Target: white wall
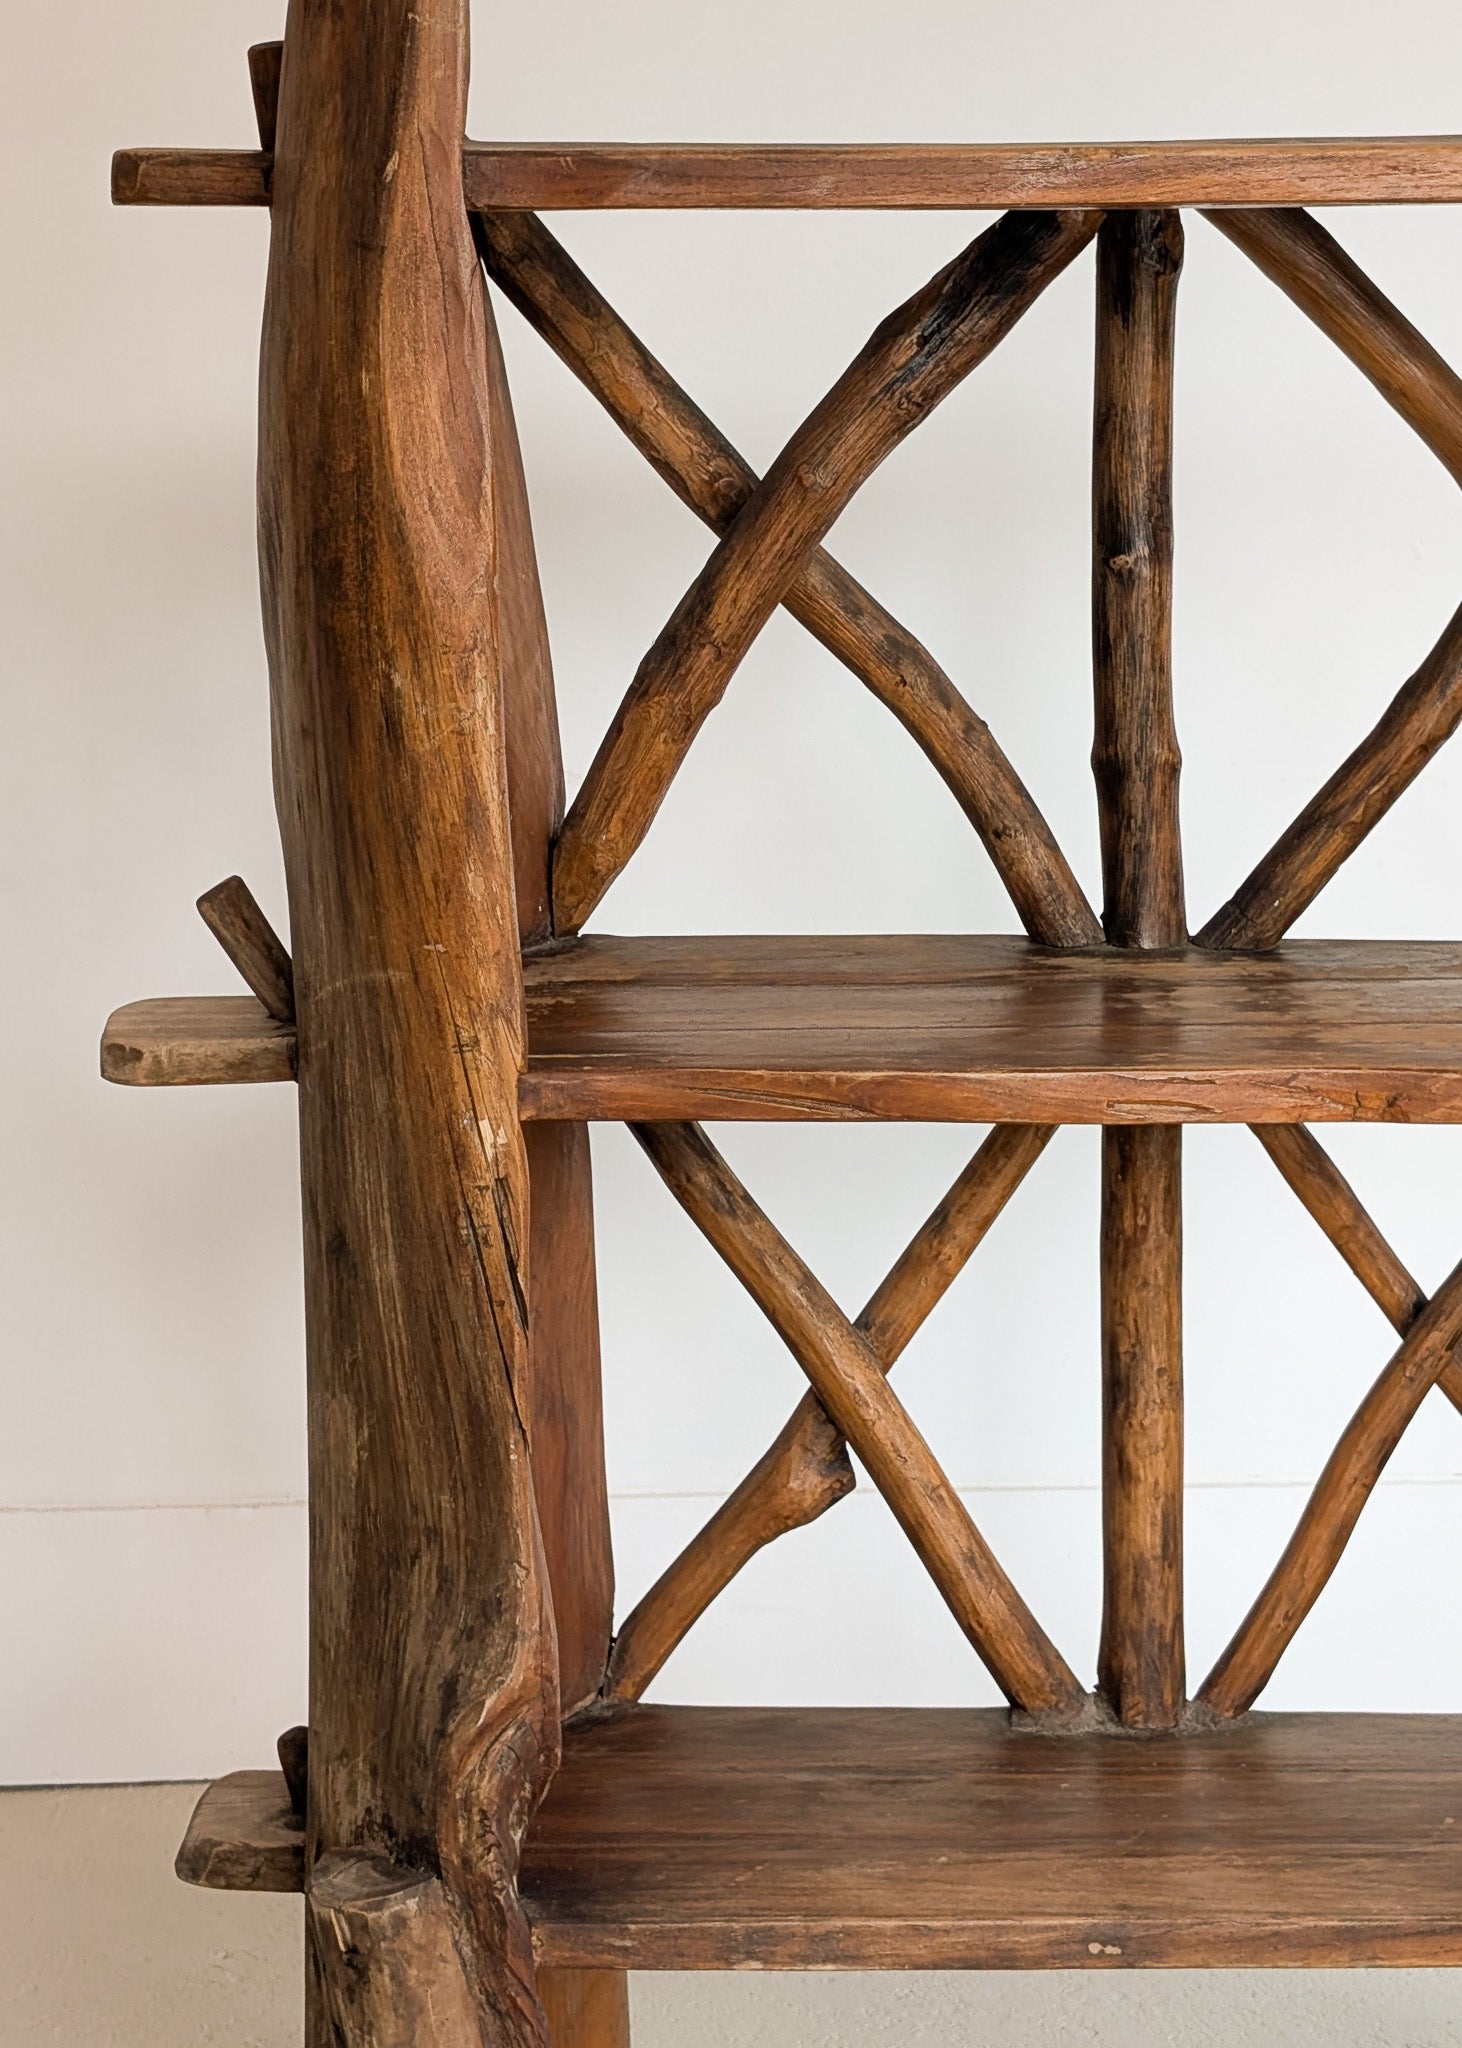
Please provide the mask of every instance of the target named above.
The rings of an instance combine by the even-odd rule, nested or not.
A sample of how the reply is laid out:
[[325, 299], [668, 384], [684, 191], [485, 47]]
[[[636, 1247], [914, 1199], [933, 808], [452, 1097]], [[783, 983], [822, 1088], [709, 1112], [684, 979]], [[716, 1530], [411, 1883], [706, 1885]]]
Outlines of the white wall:
[[[106, 159], [123, 142], [247, 143], [246, 43], [279, 32], [280, 0], [80, 2], [5, 14], [4, 545], [3, 1058], [0, 1780], [190, 1777], [258, 1760], [303, 1704], [301, 1353], [290, 1091], [129, 1092], [95, 1078], [98, 1028], [120, 1000], [233, 985], [191, 899], [235, 868], [282, 917], [251, 540], [253, 369], [268, 221], [251, 213], [110, 211]], [[1462, 14], [1433, 0], [1369, 7], [1234, 0], [1223, 11], [1059, 0], [996, 11], [949, 0], [873, 5], [539, 2], [477, 11], [476, 134], [917, 139], [1432, 130], [1457, 126]], [[1191, 910], [1205, 917], [1416, 664], [1457, 600], [1462, 518], [1451, 482], [1351, 369], [1209, 227], [1193, 219], [1180, 319], [1177, 662]], [[989, 719], [1096, 893], [1085, 618], [1091, 259], [1060, 280], [996, 357], [873, 479], [833, 537], [849, 565], [921, 633]], [[749, 658], [599, 925], [620, 931], [1012, 928], [980, 848], [919, 755], [857, 684], [783, 618]], [[1201, 1669], [1250, 1599], [1343, 1419], [1390, 1349], [1389, 1331], [1244, 1132], [1197, 1131], [1187, 1147], [1191, 1662]], [[1062, 1646], [1090, 1663], [1097, 1619], [1096, 1137], [1062, 1135], [899, 1372], [906, 1398]], [[559, 231], [621, 309], [754, 461], [765, 462], [881, 317], [979, 225], [956, 216], [570, 216]], [[611, 1468], [624, 1598], [631, 1600], [760, 1449], [798, 1390], [797, 1372], [618, 1130], [598, 1136]], [[561, 679], [569, 774], [581, 771], [632, 668], [707, 551], [708, 539], [511, 312], [504, 314]], [[757, 1562], [665, 1673], [663, 1697], [786, 1700], [985, 1700], [992, 1691], [874, 1498], [860, 1498]], [[1274, 1705], [1462, 1706], [1462, 1644], [1440, 1566], [1462, 1536], [1462, 1421], [1432, 1397], [1269, 1696]], [[974, 1142], [959, 1130], [733, 1128], [720, 1134], [734, 1163], [845, 1303], [859, 1304]], [[1437, 763], [1303, 922], [1308, 933], [1454, 935], [1460, 752]], [[1447, 1132], [1335, 1130], [1332, 1147], [1422, 1280], [1434, 1284], [1462, 1247], [1462, 1149]], [[1338, 216], [1340, 236], [1452, 359], [1462, 360], [1462, 223], [1453, 212]]]

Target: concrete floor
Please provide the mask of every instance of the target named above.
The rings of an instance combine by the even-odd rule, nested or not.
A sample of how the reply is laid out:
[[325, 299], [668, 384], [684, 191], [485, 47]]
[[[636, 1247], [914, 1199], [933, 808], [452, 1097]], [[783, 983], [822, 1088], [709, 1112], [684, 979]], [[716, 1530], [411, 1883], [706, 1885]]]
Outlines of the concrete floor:
[[[296, 2048], [299, 2035], [300, 1904], [294, 1899], [206, 1894], [176, 1883], [170, 1865], [197, 1788], [167, 1785], [0, 1793], [0, 2048]], [[1457, 2048], [1462, 2042], [1462, 1972], [1172, 1973], [1140, 1975], [642, 1976], [633, 1985], [637, 2048], [921, 2048], [1242, 2048]]]

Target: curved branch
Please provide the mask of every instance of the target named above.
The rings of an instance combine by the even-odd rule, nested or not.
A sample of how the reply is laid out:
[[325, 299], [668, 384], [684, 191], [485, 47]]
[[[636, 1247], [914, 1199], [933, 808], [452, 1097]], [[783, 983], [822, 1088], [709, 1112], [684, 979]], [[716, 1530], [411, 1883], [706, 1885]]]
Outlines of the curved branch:
[[555, 928], [564, 934], [578, 930], [642, 840], [689, 748], [762, 626], [787, 594], [808, 557], [861, 484], [930, 411], [995, 347], [1044, 288], [1092, 238], [1100, 217], [1092, 214], [1009, 214], [882, 324], [854, 363], [797, 431], [735, 518], [724, 538], [643, 661], [573, 804], [557, 844], [554, 868]]
[[[893, 713], [935, 767], [981, 838], [1031, 938], [1048, 945], [1099, 944], [1100, 924], [1034, 800], [985, 724], [924, 646], [837, 562], [819, 547], [782, 599], [787, 609]], [[474, 218], [479, 250], [489, 275], [688, 507], [722, 535], [759, 484], [755, 472], [623, 321], [542, 222], [530, 213], [483, 213]]]
[[771, 1224], [697, 1126], [679, 1123], [630, 1126], [665, 1182], [774, 1325], [806, 1374], [828, 1415], [864, 1463], [962, 1629], [1007, 1697], [1023, 1709], [1077, 1712], [1086, 1702], [1079, 1683], [1012, 1585], [889, 1384], [867, 1339], [850, 1324], [808, 1268]]
[[[616, 1637], [605, 1691], [608, 1698], [637, 1700], [688, 1631], [749, 1560], [777, 1537], [813, 1521], [853, 1489], [854, 1481], [845, 1441], [812, 1392], [805, 1396], [769, 1450], [633, 1609]], [[873, 1295], [855, 1323], [886, 1374], [972, 1254], [1054, 1134], [1054, 1126], [996, 1126]]]

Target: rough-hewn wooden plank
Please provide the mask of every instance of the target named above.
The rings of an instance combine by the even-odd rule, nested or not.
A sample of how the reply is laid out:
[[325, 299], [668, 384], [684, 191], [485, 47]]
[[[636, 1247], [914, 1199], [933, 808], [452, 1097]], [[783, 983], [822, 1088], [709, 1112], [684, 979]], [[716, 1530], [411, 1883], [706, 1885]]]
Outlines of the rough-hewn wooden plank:
[[176, 1873], [184, 1882], [213, 1889], [271, 1892], [298, 1892], [304, 1888], [305, 1823], [294, 1807], [285, 1777], [279, 1769], [235, 1772], [206, 1786], [194, 1811], [175, 1862]]
[[1430, 1387], [1437, 1381], [1462, 1334], [1462, 1268], [1459, 1264], [1414, 1320], [1401, 1344], [1356, 1411], [1326, 1465], [1280, 1561], [1203, 1686], [1200, 1699], [1219, 1714], [1236, 1715], [1250, 1707], [1266, 1685], [1290, 1641], [1326, 1585], [1381, 1474]]
[[[464, 161], [465, 191], [473, 207], [549, 211], [588, 208], [901, 208], [1268, 207], [1462, 203], [1462, 139], [1442, 136], [1043, 144], [864, 145], [468, 143]], [[130, 149], [118, 153], [113, 182], [118, 204], [268, 204], [268, 159], [245, 151]]]
[[598, 940], [528, 965], [531, 1059], [521, 1095], [529, 1116], [756, 1119], [884, 1116], [994, 1122], [1459, 1121], [1462, 1113], [1462, 947], [1443, 943], [1293, 942], [1262, 956], [1110, 950], [1068, 954], [1005, 938], [934, 937]]
[[105, 1079], [123, 1085], [146, 1087], [277, 1082], [296, 1078], [296, 1035], [293, 1027], [273, 1020], [253, 995], [150, 999], [121, 1007], [108, 1018], [101, 1044], [101, 1071]]
[[[804, 1397], [768, 1451], [633, 1609], [616, 1635], [606, 1691], [610, 1698], [637, 1700], [689, 1629], [751, 1557], [777, 1537], [818, 1517], [852, 1489], [855, 1480], [844, 1441], [813, 1394]], [[1054, 1134], [1049, 1126], [997, 1126], [909, 1244], [855, 1322], [884, 1371], [888, 1371], [979, 1244]]]
[[564, 1764], [524, 1848], [523, 1886], [540, 1958], [554, 1966], [654, 1968], [1257, 1967], [1462, 1963], [1462, 1718], [1425, 1716], [1259, 1715], [1219, 1731], [1140, 1739], [1022, 1733], [994, 1711], [639, 1708], [568, 1733]]
[[[1097, 920], [1043, 816], [993, 736], [926, 649], [824, 550], [814, 551], [783, 601], [789, 611], [854, 673], [902, 723], [943, 778], [980, 836], [1030, 935], [1046, 944], [1090, 944], [1101, 936]], [[476, 231], [489, 273], [686, 504], [720, 534], [726, 532], [759, 482], [753, 470], [633, 333], [543, 224], [531, 213], [477, 215]]]
[[[978, 1122], [1462, 1122], [1462, 947], [1448, 942], [1292, 941], [1262, 955], [1109, 951], [1063, 954], [1012, 938], [921, 937], [592, 939], [525, 963], [531, 1057], [519, 1093], [527, 1117], [552, 1120], [907, 1118]], [[215, 997], [132, 1004], [109, 1020], [102, 1057], [108, 1077], [138, 1085], [289, 1079], [292, 1037], [249, 998]]]
[[1087, 1700], [1077, 1681], [1000, 1566], [880, 1368], [876, 1354], [758, 1207], [702, 1132], [692, 1125], [635, 1125], [634, 1134], [673, 1193], [771, 1321], [806, 1375], [823, 1409], [863, 1462], [961, 1628], [1009, 1700], [1031, 1711], [1078, 1712]]
[[1458, 480], [1462, 483], [1462, 379], [1341, 247], [1329, 231], [1302, 209], [1237, 210], [1212, 213], [1207, 217], [1285, 292], [1356, 365]]
[[116, 151], [111, 166], [111, 199], [115, 205], [269, 206], [274, 156], [261, 150], [139, 148]]
[[[493, 576], [500, 540], [493, 481], [512, 450], [489, 384], [486, 294], [459, 188], [468, 24], [465, 0], [291, 0], [281, 83], [260, 389], [260, 552], [278, 806], [289, 890], [298, 1019], [311, 1495], [310, 1858], [370, 1856], [440, 1873], [452, 1913], [470, 1885], [473, 1996], [495, 2048], [543, 2048], [531, 1953], [513, 1888], [519, 1837], [558, 1752], [558, 1708], [551, 1612], [524, 1425], [529, 1364], [528, 1169], [515, 1106], [523, 1043], [503, 706], [512, 650]], [[311, 2048], [375, 2038], [336, 1991], [317, 1913]]]
[[882, 323], [848, 369], [789, 439], [646, 654], [570, 807], [555, 850], [553, 880], [555, 930], [577, 932], [645, 836], [689, 748], [751, 646], [842, 509], [877, 467], [1001, 341], [1050, 282], [1065, 269], [1096, 232], [1099, 215], [1039, 213], [1005, 216]]

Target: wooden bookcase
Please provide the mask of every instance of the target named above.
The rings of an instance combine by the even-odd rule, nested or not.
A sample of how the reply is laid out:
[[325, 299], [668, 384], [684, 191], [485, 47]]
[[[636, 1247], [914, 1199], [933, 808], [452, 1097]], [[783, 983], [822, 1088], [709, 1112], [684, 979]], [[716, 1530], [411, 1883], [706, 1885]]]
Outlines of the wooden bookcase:
[[[310, 2044], [625, 2044], [628, 1969], [1462, 1963], [1462, 1718], [1251, 1713], [1429, 1389], [1462, 1408], [1462, 1267], [1428, 1301], [1308, 1127], [1331, 1120], [1462, 1121], [1462, 945], [1285, 941], [1289, 928], [1462, 718], [1462, 616], [1230, 900], [1189, 938], [1170, 680], [1172, 345], [1186, 209], [1198, 209], [1320, 325], [1462, 481], [1462, 383], [1304, 207], [1462, 201], [1462, 139], [907, 148], [464, 145], [467, 0], [291, 0], [286, 42], [253, 51], [258, 151], [127, 150], [114, 165], [119, 202], [272, 208], [260, 410], [260, 549], [293, 958], [236, 877], [200, 903], [251, 995], [131, 1004], [107, 1024], [103, 1071], [129, 1085], [298, 1081], [305, 1228], [311, 1493], [310, 1725], [281, 1738], [281, 1770], [223, 1778], [203, 1796], [178, 1862], [196, 1883], [307, 1894]], [[1099, 915], [992, 733], [916, 639], [820, 547], [855, 490], [1090, 243], [1097, 277], [1093, 540], [1094, 758], [1105, 888]], [[580, 938], [759, 630], [782, 604], [888, 706], [951, 789], [1007, 886], [1028, 937]], [[1189, 1122], [1244, 1122], [1397, 1330], [1399, 1345], [1339, 1441], [1284, 1553], [1216, 1667], [1189, 1697], [1182, 1620], [1181, 1126]], [[1101, 1123], [1104, 1610], [1095, 1690], [1067, 1664], [971, 1520], [889, 1383], [894, 1362], [1062, 1122]], [[541, 224], [544, 209], [688, 207], [987, 207], [1002, 217], [882, 325], [760, 480]], [[622, 1120], [802, 1365], [810, 1391], [771, 1449], [616, 1631], [602, 1444], [587, 1122]], [[645, 1707], [642, 1692], [696, 1619], [758, 1548], [829, 1509], [852, 1486], [851, 1444], [1013, 1711], [782, 1711]], [[513, 302], [719, 542], [636, 674], [582, 788], [566, 808], [551, 669], [514, 422], [484, 274]], [[714, 1150], [695, 1120], [876, 1118], [991, 1124], [968, 1166], [855, 1320], [847, 1319]]]

